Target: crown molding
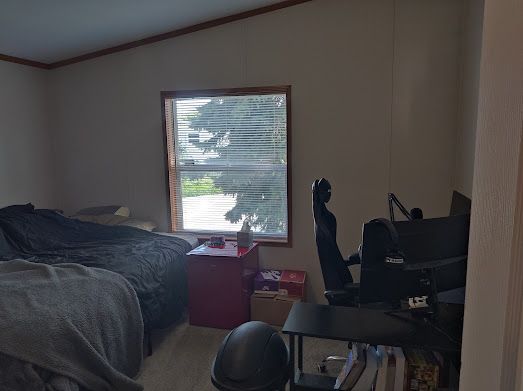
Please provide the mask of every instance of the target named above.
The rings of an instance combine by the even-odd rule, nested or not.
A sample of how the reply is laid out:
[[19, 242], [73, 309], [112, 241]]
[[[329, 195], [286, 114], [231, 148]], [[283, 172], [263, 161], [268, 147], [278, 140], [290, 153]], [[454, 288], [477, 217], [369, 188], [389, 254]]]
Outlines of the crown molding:
[[18, 64], [30, 66], [43, 69], [50, 69], [50, 65], [45, 63], [40, 62], [27, 59], [3, 54], [0, 53], [0, 61], [4, 61]]

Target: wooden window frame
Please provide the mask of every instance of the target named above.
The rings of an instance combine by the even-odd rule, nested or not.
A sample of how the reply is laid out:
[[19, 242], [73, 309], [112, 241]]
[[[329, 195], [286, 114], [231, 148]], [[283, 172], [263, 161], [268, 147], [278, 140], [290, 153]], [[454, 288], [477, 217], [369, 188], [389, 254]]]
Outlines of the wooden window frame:
[[[286, 240], [278, 240], [274, 238], [256, 238], [255, 241], [263, 245], [287, 247], [292, 247], [292, 163], [291, 146], [292, 142], [291, 133], [292, 126], [291, 103], [291, 85], [283, 86], [251, 87], [217, 89], [186, 90], [170, 91], [161, 91], [162, 124], [164, 147], [164, 151], [166, 159], [166, 185], [167, 207], [170, 225], [170, 232], [176, 232], [176, 222], [173, 218], [176, 214], [177, 203], [171, 206], [171, 201], [174, 190], [174, 184], [178, 179], [174, 168], [175, 166], [176, 154], [174, 142], [172, 138], [174, 129], [168, 125], [173, 123], [172, 118], [168, 123], [168, 113], [166, 109], [166, 101], [171, 99], [182, 98], [191, 98], [203, 96], [238, 96], [255, 95], [286, 94], [286, 102], [287, 140], [286, 150], [287, 156], [287, 165], [286, 169], [287, 181], [287, 218], [288, 228]], [[194, 231], [200, 241], [209, 239], [209, 236]], [[227, 236], [226, 240], [235, 240], [234, 236]], [[184, 233], [191, 233], [191, 231], [181, 231]], [[174, 194], [175, 198], [180, 195]]]

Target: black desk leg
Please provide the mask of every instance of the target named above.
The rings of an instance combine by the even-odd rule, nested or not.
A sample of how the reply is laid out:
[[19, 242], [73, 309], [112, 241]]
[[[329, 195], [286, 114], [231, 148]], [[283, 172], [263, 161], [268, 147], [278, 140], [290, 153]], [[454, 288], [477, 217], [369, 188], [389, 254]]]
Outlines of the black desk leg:
[[289, 344], [290, 362], [289, 369], [290, 373], [289, 376], [289, 385], [290, 391], [294, 391], [295, 389], [295, 337], [293, 334], [289, 334]]
[[298, 336], [298, 368], [301, 374], [302, 371], [303, 373], [303, 336], [299, 335], [301, 336]]

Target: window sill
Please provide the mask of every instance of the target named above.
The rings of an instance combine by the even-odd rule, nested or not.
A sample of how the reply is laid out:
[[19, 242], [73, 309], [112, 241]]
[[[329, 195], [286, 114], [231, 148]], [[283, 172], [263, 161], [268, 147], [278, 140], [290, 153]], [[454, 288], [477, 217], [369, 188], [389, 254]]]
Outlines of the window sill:
[[[254, 238], [254, 242], [257, 242], [260, 246], [269, 247], [281, 247], [292, 248], [292, 243], [290, 238], [286, 239], [266, 238]], [[204, 243], [210, 239], [211, 235], [204, 235], [192, 232], [182, 231], [178, 232], [174, 232], [172, 233], [187, 234], [192, 234], [197, 236], [200, 245]], [[225, 236], [225, 241], [236, 241], [236, 236]]]

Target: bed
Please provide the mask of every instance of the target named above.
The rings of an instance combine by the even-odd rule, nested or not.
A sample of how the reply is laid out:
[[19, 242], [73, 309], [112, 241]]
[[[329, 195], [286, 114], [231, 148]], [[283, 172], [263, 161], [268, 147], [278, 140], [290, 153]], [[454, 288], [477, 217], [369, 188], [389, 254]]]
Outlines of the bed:
[[139, 372], [143, 358], [143, 338], [144, 330], [139, 302], [135, 291], [128, 281], [120, 275], [103, 269], [86, 267], [78, 264], [66, 264], [50, 265], [19, 260], [0, 262], [0, 357], [0, 390], [21, 391], [51, 390], [56, 391], [140, 391], [144, 388], [133, 379]]
[[188, 241], [172, 235], [161, 235], [126, 226], [108, 226], [71, 219], [53, 211], [44, 209], [35, 209], [32, 204], [6, 207], [0, 210], [0, 261], [8, 261], [14, 259], [23, 259], [37, 263], [53, 264], [71, 263], [108, 270], [119, 274], [127, 279], [136, 292], [139, 301], [146, 333], [154, 329], [166, 327], [181, 317], [187, 304], [187, 285], [185, 255], [194, 245]]

